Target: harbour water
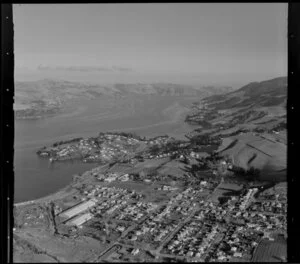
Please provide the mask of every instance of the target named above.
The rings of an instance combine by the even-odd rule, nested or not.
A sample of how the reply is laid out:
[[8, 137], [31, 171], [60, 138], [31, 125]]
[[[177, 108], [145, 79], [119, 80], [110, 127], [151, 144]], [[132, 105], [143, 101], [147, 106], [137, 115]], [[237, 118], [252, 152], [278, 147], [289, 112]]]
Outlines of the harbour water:
[[120, 131], [135, 132], [140, 135], [145, 136], [152, 136], [168, 134], [178, 138], [184, 138], [184, 134], [194, 128], [184, 123], [184, 118], [190, 104], [198, 98], [170, 96], [146, 96], [144, 95], [124, 98], [110, 97], [91, 100], [83, 99], [69, 103], [62, 114], [52, 117], [36, 120], [15, 120], [15, 152], [14, 161], [15, 183], [15, 192], [14, 196], [15, 202], [22, 202], [43, 197], [60, 189], [70, 183], [74, 174], [79, 174], [98, 165], [96, 164], [86, 164], [78, 161], [57, 163], [51, 163], [46, 159], [40, 158], [36, 155], [36, 151], [41, 147], [50, 145], [59, 140], [63, 140], [78, 137], [84, 137], [95, 136], [101, 131]]

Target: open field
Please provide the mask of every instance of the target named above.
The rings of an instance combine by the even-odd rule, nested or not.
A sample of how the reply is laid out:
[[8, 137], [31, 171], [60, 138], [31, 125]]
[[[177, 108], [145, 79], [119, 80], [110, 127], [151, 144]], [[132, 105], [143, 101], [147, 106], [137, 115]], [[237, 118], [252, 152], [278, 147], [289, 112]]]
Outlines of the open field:
[[168, 157], [164, 158], [158, 159], [150, 159], [143, 162], [138, 163], [135, 167], [138, 168], [148, 168], [157, 167], [163, 164], [164, 164], [170, 160], [170, 158]]
[[211, 201], [217, 203], [219, 202], [218, 198], [223, 197], [226, 195], [230, 197], [230, 193], [232, 193], [232, 195], [236, 195], [236, 191], [237, 192], [241, 190], [242, 190], [243, 186], [235, 183], [225, 183], [225, 182], [221, 184], [215, 190], [211, 197]]
[[276, 176], [276, 172], [281, 175], [286, 168], [287, 164], [287, 148], [285, 144], [277, 141], [272, 137], [268, 135], [263, 134], [260, 136], [256, 136], [251, 133], [247, 133], [238, 136], [234, 136], [229, 138], [225, 138], [222, 143], [218, 150], [221, 155], [226, 155], [230, 157], [234, 165], [247, 169], [251, 167], [257, 168], [261, 170], [262, 174], [266, 175], [271, 174]]
[[[54, 256], [55, 262], [82, 262], [87, 261], [96, 255], [101, 253], [105, 249], [105, 245], [101, 246], [99, 241], [86, 237], [80, 237], [80, 238], [71, 240], [63, 239], [51, 235], [47, 232], [34, 228], [28, 228], [27, 231], [25, 230], [21, 233], [15, 233], [16, 240], [20, 242], [19, 245], [23, 244], [25, 239], [29, 244], [31, 248], [35, 248], [34, 252], [40, 254], [37, 252], [42, 252], [49, 257]], [[19, 256], [19, 261], [22, 262], [24, 261], [23, 255], [21, 253]], [[32, 256], [33, 260], [36, 256]]]
[[281, 241], [273, 241], [263, 240], [259, 245], [257, 248], [255, 253], [252, 259], [252, 262], [281, 262], [285, 259], [286, 261], [287, 255], [287, 245]]
[[176, 161], [171, 161], [167, 163], [159, 170], [158, 169], [159, 173], [168, 175], [169, 174], [173, 176], [174, 176], [179, 179], [184, 177], [184, 176], [187, 172], [185, 171], [185, 167], [186, 165], [180, 162]]

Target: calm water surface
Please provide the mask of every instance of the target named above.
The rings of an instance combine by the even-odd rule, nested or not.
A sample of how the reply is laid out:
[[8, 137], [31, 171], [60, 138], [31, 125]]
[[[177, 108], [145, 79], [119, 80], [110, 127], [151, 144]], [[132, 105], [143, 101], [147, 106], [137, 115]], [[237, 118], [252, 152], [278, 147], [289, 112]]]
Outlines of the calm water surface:
[[15, 202], [20, 202], [39, 198], [55, 192], [70, 183], [74, 174], [79, 174], [98, 165], [96, 164], [86, 164], [79, 162], [49, 163], [47, 159], [39, 158], [35, 153], [40, 147], [52, 144], [56, 141], [76, 137], [81, 137], [95, 136], [101, 131], [127, 131], [135, 132], [143, 136], [153, 136], [167, 134], [182, 139], [184, 134], [193, 128], [183, 122], [187, 107], [197, 99], [189, 97], [157, 96], [137, 96], [129, 98], [108, 97], [91, 100], [82, 99], [79, 101], [74, 101], [66, 106], [66, 110], [64, 113], [54, 117], [37, 120], [17, 120], [15, 123], [15, 155], [14, 160], [15, 182]]

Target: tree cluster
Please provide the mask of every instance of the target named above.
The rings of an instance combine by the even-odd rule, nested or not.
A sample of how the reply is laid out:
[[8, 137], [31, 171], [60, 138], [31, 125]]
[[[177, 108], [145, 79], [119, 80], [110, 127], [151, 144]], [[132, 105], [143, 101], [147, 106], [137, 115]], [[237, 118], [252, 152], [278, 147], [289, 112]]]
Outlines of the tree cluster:
[[235, 174], [235, 175], [245, 177], [246, 179], [251, 181], [258, 180], [260, 175], [260, 170], [257, 168], [251, 167], [247, 170], [243, 168], [234, 166], [232, 170]]

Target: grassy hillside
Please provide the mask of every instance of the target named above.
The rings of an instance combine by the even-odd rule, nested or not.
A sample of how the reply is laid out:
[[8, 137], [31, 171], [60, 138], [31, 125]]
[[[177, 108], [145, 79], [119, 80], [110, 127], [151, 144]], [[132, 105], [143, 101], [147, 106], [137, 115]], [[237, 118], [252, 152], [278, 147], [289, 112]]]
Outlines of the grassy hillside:
[[274, 129], [283, 128], [286, 126], [286, 111], [287, 89], [287, 78], [285, 77], [278, 78], [258, 83], [251, 83], [235, 91], [224, 94], [207, 97], [196, 103], [192, 106], [191, 110], [186, 119], [187, 122], [195, 125], [199, 124], [200, 126], [204, 123], [209, 127], [215, 129], [216, 133], [222, 131], [223, 135], [225, 130], [229, 130], [234, 128], [245, 129], [251, 131], [270, 131]]
[[113, 96], [129, 96], [138, 94], [141, 95], [178, 96], [187, 96], [201, 98], [218, 93], [226, 92], [232, 88], [228, 87], [215, 87], [209, 90], [205, 87], [195, 87], [187, 85], [183, 85], [168, 83], [160, 83], [146, 84], [142, 83], [124, 84], [120, 83], [108, 85], [74, 82], [60, 80], [44, 79], [44, 80], [28, 82], [15, 82], [15, 102], [14, 107], [16, 114], [16, 118], [36, 118], [55, 114], [62, 110], [63, 105], [70, 100], [79, 98], [96, 99], [104, 95]]
[[253, 104], [257, 106], [266, 106], [277, 105], [283, 102], [287, 95], [287, 77], [280, 77], [274, 79], [261, 82], [254, 82], [242, 87], [239, 89], [232, 92], [227, 93], [223, 95], [219, 95], [208, 97], [203, 99], [203, 103], [208, 103], [212, 107], [216, 108], [217, 110], [235, 107], [246, 106]]
[[273, 177], [280, 178], [285, 178], [286, 174], [287, 158], [287, 147], [284, 143], [277, 141], [275, 137], [271, 138], [270, 135], [265, 136], [264, 134], [260, 135], [259, 134], [255, 135], [251, 133], [247, 133], [228, 138], [225, 138], [217, 151], [220, 155], [229, 157], [233, 165], [249, 170], [252, 167], [256, 168], [260, 170], [262, 179], [272, 179]]
[[235, 91], [224, 94], [207, 97], [193, 104], [189, 113], [186, 118], [186, 122], [197, 127], [189, 137], [208, 134], [211, 137], [221, 138], [222, 143], [218, 150], [219, 154], [229, 157], [234, 165], [248, 170], [252, 167], [260, 170], [263, 179], [285, 179], [286, 173], [287, 154], [286, 145], [286, 111], [287, 89], [287, 77], [281, 77], [266, 81], [251, 83]]

